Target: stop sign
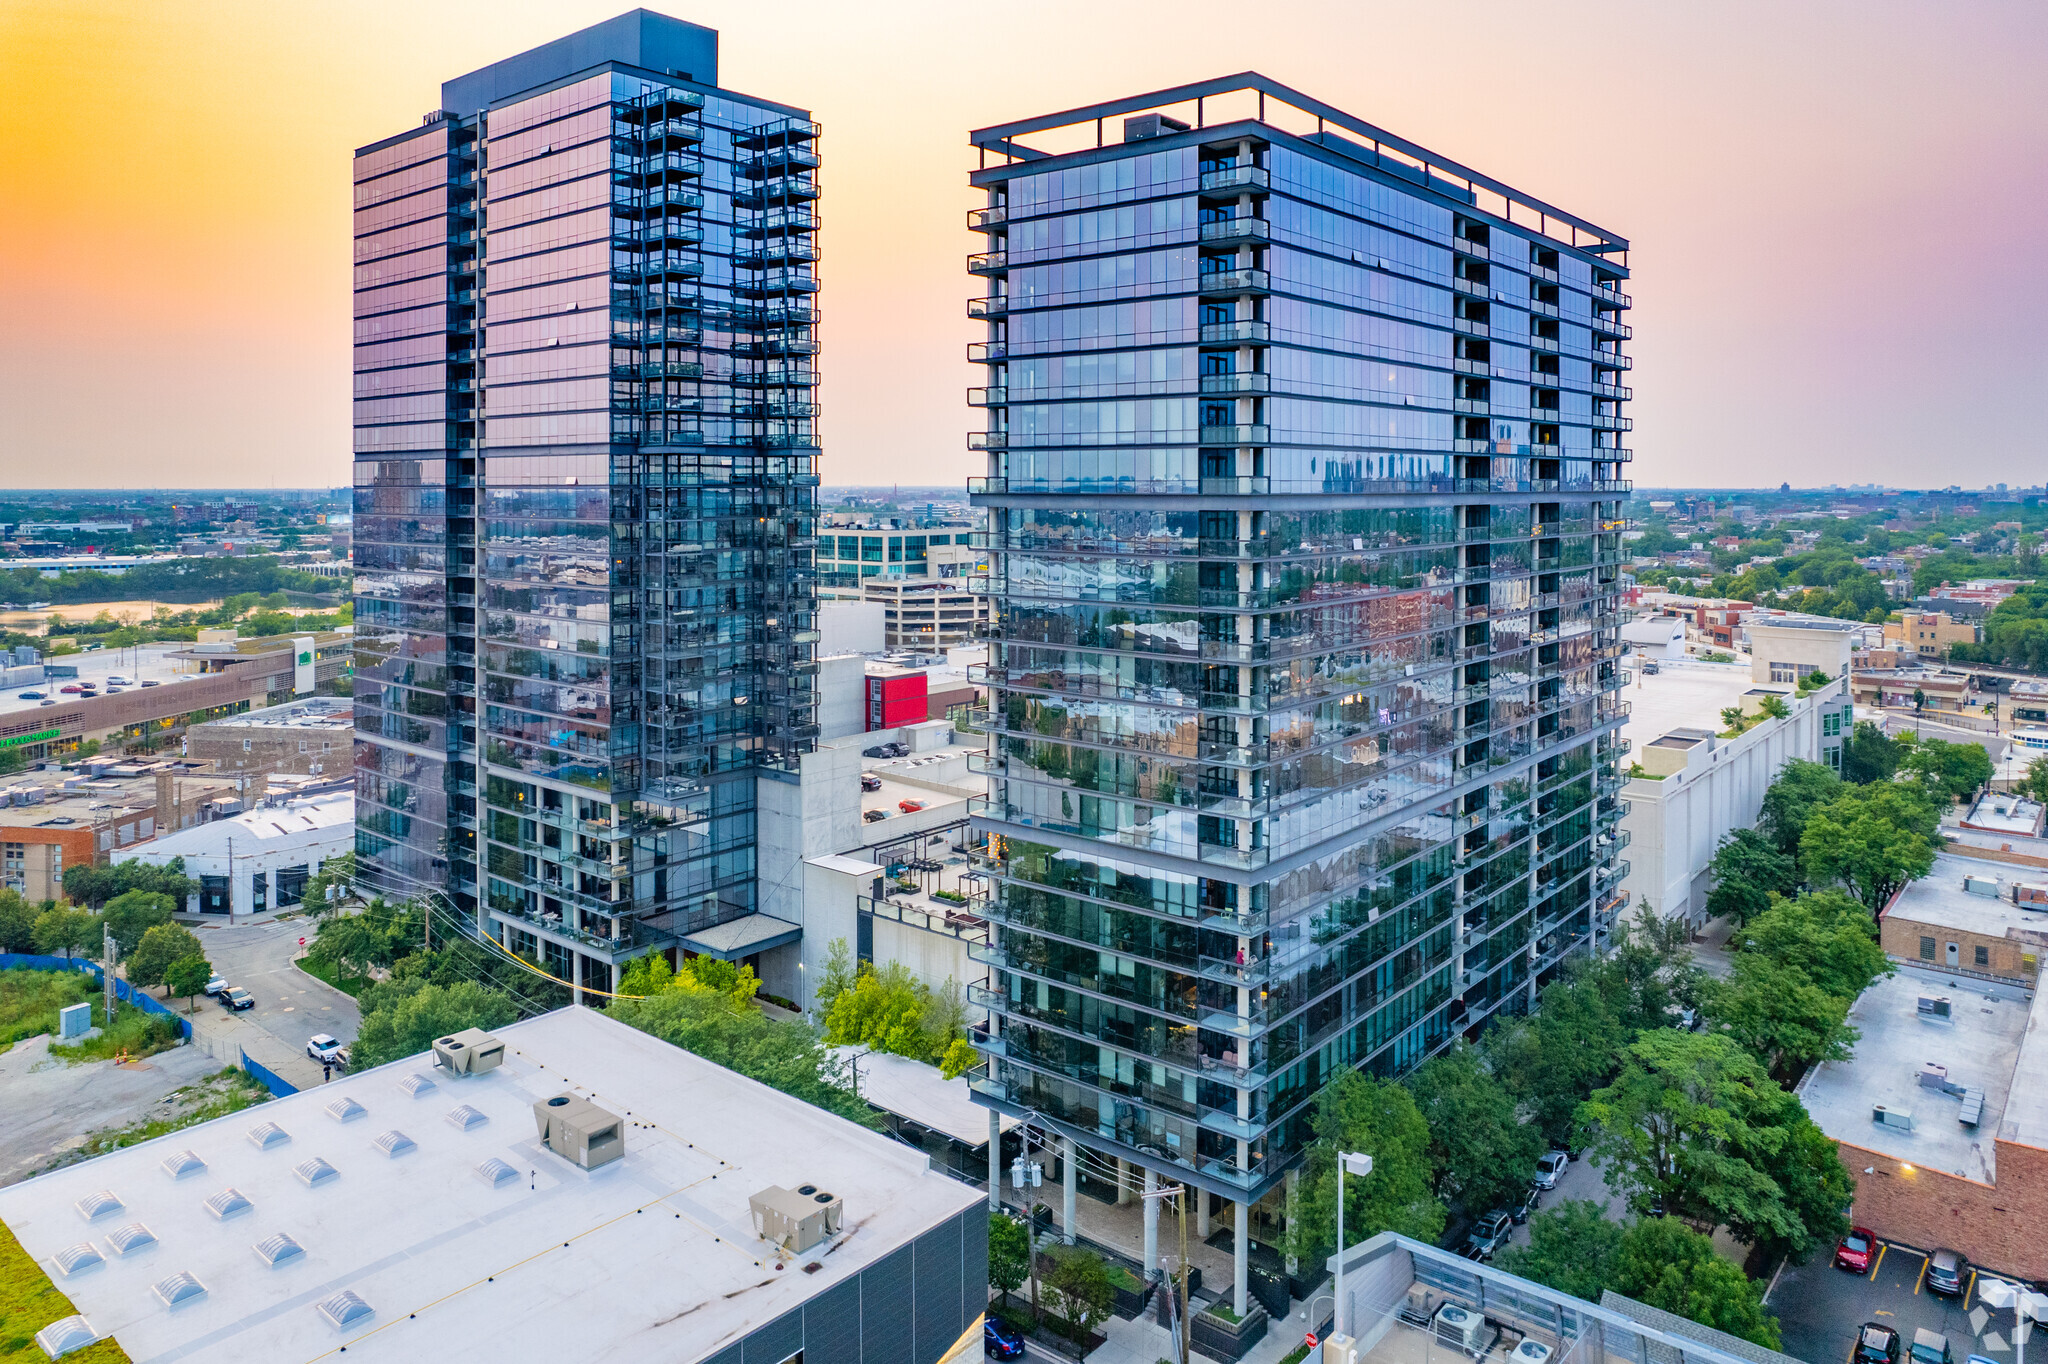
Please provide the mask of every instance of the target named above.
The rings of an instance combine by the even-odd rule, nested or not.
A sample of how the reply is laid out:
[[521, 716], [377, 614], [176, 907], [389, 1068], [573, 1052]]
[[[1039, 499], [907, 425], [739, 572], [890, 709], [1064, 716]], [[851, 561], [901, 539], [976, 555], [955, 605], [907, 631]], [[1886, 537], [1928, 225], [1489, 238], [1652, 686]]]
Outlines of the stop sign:
[[1311, 1349], [1315, 1348], [1318, 1344], [1317, 1336], [1312, 1331], [1305, 1334], [1305, 1345]]

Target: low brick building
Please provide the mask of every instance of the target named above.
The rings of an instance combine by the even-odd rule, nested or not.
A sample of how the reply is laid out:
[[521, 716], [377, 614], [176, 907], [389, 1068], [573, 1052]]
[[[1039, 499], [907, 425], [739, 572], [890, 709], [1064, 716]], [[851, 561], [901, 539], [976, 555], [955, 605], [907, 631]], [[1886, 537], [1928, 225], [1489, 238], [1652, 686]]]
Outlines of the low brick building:
[[1897, 961], [2020, 983], [2031, 989], [2037, 978], [2039, 957], [2048, 947], [2048, 871], [2014, 878], [2015, 868], [1975, 859], [1940, 854], [1929, 876], [1905, 886], [1879, 917], [1880, 944]]
[[16, 775], [0, 793], [0, 884], [33, 901], [61, 898], [65, 868], [105, 862], [119, 850], [239, 809], [248, 780], [202, 774], [186, 764], [162, 762], [146, 764], [98, 763], [67, 770], [32, 771]]
[[222, 773], [262, 772], [267, 774], [312, 776], [345, 774], [351, 770], [351, 746], [354, 732], [352, 701], [344, 698], [313, 697], [208, 721], [186, 731], [185, 756]]

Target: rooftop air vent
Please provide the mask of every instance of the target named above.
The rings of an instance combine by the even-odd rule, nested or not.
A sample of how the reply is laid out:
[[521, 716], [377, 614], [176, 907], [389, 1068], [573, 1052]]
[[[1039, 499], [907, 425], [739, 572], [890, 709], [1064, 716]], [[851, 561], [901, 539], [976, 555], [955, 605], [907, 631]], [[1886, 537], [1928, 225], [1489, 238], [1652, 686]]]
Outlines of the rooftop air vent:
[[103, 1265], [105, 1259], [91, 1242], [74, 1244], [59, 1250], [51, 1257], [62, 1275], [67, 1278]]
[[814, 1185], [805, 1184], [794, 1190], [771, 1185], [749, 1199], [755, 1234], [791, 1253], [802, 1253], [837, 1234], [842, 1229], [844, 1212], [843, 1199]]
[[494, 1069], [503, 1062], [505, 1045], [493, 1035], [476, 1028], [470, 1028], [434, 1041], [432, 1048], [435, 1065], [457, 1075], [476, 1074]]
[[324, 1110], [331, 1118], [340, 1123], [347, 1123], [366, 1116], [367, 1110], [352, 1097], [340, 1097], [325, 1105]]
[[52, 1360], [92, 1344], [99, 1339], [83, 1316], [73, 1315], [56, 1321], [37, 1333], [33, 1339]]
[[252, 1248], [260, 1259], [273, 1269], [303, 1258], [305, 1253], [303, 1248], [294, 1238], [284, 1233], [277, 1233], [254, 1244]]
[[394, 1129], [379, 1134], [374, 1140], [374, 1144], [389, 1157], [395, 1158], [416, 1149], [416, 1143], [402, 1132]]
[[166, 1157], [159, 1166], [174, 1179], [181, 1179], [204, 1172], [207, 1168], [207, 1164], [190, 1149], [186, 1149]]
[[208, 1212], [218, 1220], [224, 1221], [247, 1212], [253, 1207], [252, 1203], [234, 1188], [227, 1187], [204, 1201], [204, 1205]]
[[470, 1105], [464, 1104], [450, 1111], [446, 1116], [446, 1120], [452, 1125], [463, 1131], [471, 1131], [488, 1123], [487, 1116]]
[[74, 1205], [83, 1218], [91, 1222], [125, 1210], [122, 1201], [108, 1190], [101, 1190], [82, 1197]]
[[516, 1169], [501, 1159], [492, 1156], [476, 1166], [476, 1174], [494, 1189], [508, 1182], [516, 1182], [517, 1175]]
[[152, 1291], [166, 1307], [174, 1309], [204, 1296], [207, 1290], [189, 1271], [181, 1271], [153, 1285]]
[[423, 1097], [437, 1089], [435, 1081], [424, 1073], [414, 1072], [406, 1076], [399, 1083], [400, 1088], [416, 1099]]
[[127, 1224], [108, 1234], [108, 1243], [116, 1254], [125, 1257], [138, 1253], [158, 1244], [157, 1238], [144, 1224], [137, 1222]]
[[318, 1187], [338, 1177], [338, 1171], [323, 1157], [316, 1156], [294, 1166], [293, 1173], [308, 1188]]
[[587, 1170], [593, 1170], [620, 1158], [624, 1153], [623, 1123], [620, 1118], [573, 1094], [561, 1094], [535, 1103], [533, 1108], [540, 1137], [545, 1146]]
[[251, 1144], [262, 1150], [268, 1150], [288, 1143], [291, 1139], [289, 1133], [275, 1122], [267, 1121], [249, 1130], [247, 1137]]
[[322, 1317], [338, 1330], [348, 1330], [367, 1321], [374, 1315], [373, 1310], [361, 1297], [351, 1290], [345, 1290], [320, 1302], [316, 1309]]

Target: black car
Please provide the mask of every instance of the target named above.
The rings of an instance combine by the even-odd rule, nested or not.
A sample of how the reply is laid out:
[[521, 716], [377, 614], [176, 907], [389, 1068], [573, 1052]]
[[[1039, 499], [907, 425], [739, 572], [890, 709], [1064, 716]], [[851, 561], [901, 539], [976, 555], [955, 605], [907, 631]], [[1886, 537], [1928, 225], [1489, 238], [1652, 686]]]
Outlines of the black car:
[[251, 1009], [256, 1005], [256, 996], [241, 986], [227, 986], [219, 991], [216, 997], [219, 1003], [230, 1012]]
[[1900, 1364], [1900, 1336], [1896, 1330], [1874, 1322], [1867, 1322], [1859, 1329], [1851, 1364]]
[[1946, 1249], [1936, 1249], [1927, 1260], [1925, 1286], [1929, 1292], [1949, 1297], [1961, 1297], [1971, 1272], [1968, 1262], [1960, 1253]]
[[984, 1319], [984, 1349], [986, 1358], [1001, 1360], [1013, 1360], [1022, 1358], [1025, 1352], [1025, 1344], [1023, 1334], [992, 1316]]

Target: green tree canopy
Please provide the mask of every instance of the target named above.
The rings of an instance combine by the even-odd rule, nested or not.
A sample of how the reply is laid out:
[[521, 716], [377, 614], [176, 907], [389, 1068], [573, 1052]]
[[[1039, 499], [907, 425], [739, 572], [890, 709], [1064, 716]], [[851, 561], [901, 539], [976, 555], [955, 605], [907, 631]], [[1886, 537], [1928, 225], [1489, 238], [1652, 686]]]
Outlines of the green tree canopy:
[[1881, 726], [1874, 721], [1858, 721], [1842, 751], [1842, 775], [1845, 780], [1858, 784], [1889, 780], [1898, 769], [1902, 755], [1898, 744], [1886, 736]]
[[1739, 1267], [1717, 1255], [1709, 1238], [1669, 1217], [1645, 1220], [1630, 1229], [1618, 1256], [1617, 1275], [1627, 1296], [1776, 1351], [1781, 1344], [1777, 1321], [1763, 1308], [1760, 1287], [1744, 1275]]
[[172, 963], [167, 970], [165, 982], [167, 995], [186, 998], [189, 1013], [193, 1010], [195, 997], [203, 990], [214, 973], [211, 964], [203, 955], [194, 954], [183, 957]]
[[133, 952], [149, 928], [170, 923], [178, 902], [168, 895], [144, 890], [129, 890], [110, 899], [102, 912], [106, 926], [124, 956]]
[[1935, 831], [1939, 818], [1925, 792], [1913, 785], [1897, 781], [1846, 787], [1833, 799], [1809, 813], [1800, 838], [1800, 853], [1809, 883], [1841, 883], [1875, 916], [1903, 886], [1931, 871], [1936, 848]]
[[176, 905], [183, 905], [197, 889], [197, 882], [184, 875], [182, 858], [175, 858], [161, 867], [130, 860], [105, 866], [80, 864], [65, 869], [63, 881], [65, 895], [76, 904], [97, 908], [125, 893], [138, 890], [169, 896]]
[[204, 947], [194, 933], [184, 927], [170, 923], [160, 923], [147, 929], [126, 964], [130, 984], [140, 987], [167, 985], [171, 966], [187, 957], [204, 956]]
[[1040, 1276], [1040, 1282], [1069, 1339], [1079, 1344], [1085, 1342], [1095, 1326], [1110, 1314], [1115, 1300], [1114, 1284], [1106, 1264], [1100, 1255], [1079, 1246], [1059, 1246], [1048, 1252], [1049, 1265]]
[[1602, 1204], [1588, 1200], [1568, 1200], [1529, 1218], [1529, 1244], [1504, 1248], [1497, 1256], [1496, 1265], [1508, 1272], [1539, 1282], [1581, 1299], [1597, 1303], [1606, 1288], [1619, 1288], [1619, 1263], [1625, 1232], [1624, 1224], [1609, 1219]]
[[846, 1066], [834, 1060], [813, 1029], [799, 1020], [772, 1020], [753, 1004], [739, 1005], [723, 994], [707, 989], [671, 989], [645, 999], [614, 1001], [610, 1015], [647, 1033], [840, 1116], [872, 1127], [876, 1120], [871, 1110], [847, 1087]]
[[1922, 738], [1903, 746], [1901, 766], [1920, 780], [1943, 805], [1968, 797], [1993, 778], [1994, 767], [1986, 748], [1975, 742], [1950, 742], [1935, 738]]
[[1826, 765], [1794, 759], [1787, 763], [1766, 791], [1761, 805], [1758, 827], [1786, 855], [1798, 853], [1807, 820], [1813, 810], [1833, 799], [1842, 789], [1842, 780]]
[[2048, 805], [2048, 755], [2031, 761], [2022, 780], [2017, 788], [2030, 799]]
[[1731, 948], [1801, 969], [1814, 984], [1836, 997], [1853, 1000], [1878, 977], [1891, 974], [1895, 969], [1874, 935], [1871, 919], [1856, 900], [1840, 890], [1830, 889], [1794, 898], [1774, 898], [1768, 910], [1748, 922], [1731, 940]]
[[488, 1030], [508, 1024], [520, 1017], [517, 1005], [503, 992], [466, 981], [443, 987], [413, 980], [409, 991], [377, 994], [389, 988], [389, 982], [375, 987], [362, 998], [363, 1011], [357, 1040], [352, 1049], [352, 1063], [361, 1069], [427, 1051], [436, 1038], [471, 1027]]
[[96, 953], [101, 941], [100, 921], [97, 915], [69, 905], [60, 904], [41, 912], [35, 920], [32, 933], [34, 947], [39, 954], [71, 957], [82, 949], [92, 949], [91, 955]]
[[1730, 980], [1714, 983], [1709, 992], [1707, 1016], [1715, 1027], [1741, 1043], [1780, 1080], [1793, 1083], [1810, 1066], [1824, 1060], [1842, 1060], [1849, 1056], [1859, 1032], [1845, 1023], [1850, 998], [1835, 996], [1818, 987], [1802, 969], [1754, 951], [1736, 955]]
[[1387, 1229], [1433, 1244], [1442, 1233], [1446, 1211], [1434, 1196], [1429, 1127], [1405, 1086], [1346, 1070], [1317, 1094], [1313, 1129], [1317, 1137], [1307, 1151], [1297, 1198], [1297, 1213], [1287, 1232], [1291, 1255], [1319, 1264], [1336, 1248], [1337, 1194], [1336, 1151], [1363, 1152], [1373, 1156], [1374, 1167], [1370, 1176], [1345, 1176], [1345, 1240], [1351, 1245]]
[[1608, 967], [1582, 959], [1569, 965], [1565, 978], [1550, 985], [1542, 992], [1540, 1008], [1529, 1018], [1503, 1020], [1481, 1038], [1491, 1068], [1552, 1146], [1566, 1146], [1573, 1138], [1578, 1104], [1596, 1087], [1614, 1075], [1629, 1035], [1596, 978]]
[[1003, 1212], [991, 1212], [989, 1219], [989, 1285], [1001, 1292], [1003, 1302], [1007, 1306], [1009, 1295], [1019, 1289], [1027, 1279], [1030, 1267], [1030, 1236], [1026, 1223]]
[[1737, 830], [1723, 840], [1710, 865], [1716, 882], [1706, 901], [1710, 915], [1732, 915], [1740, 924], [1766, 911], [1773, 896], [1790, 895], [1798, 886], [1799, 870], [1796, 859], [1783, 853], [1762, 832], [1747, 828]]
[[9, 888], [0, 888], [0, 952], [28, 954], [35, 951], [34, 924], [41, 911], [17, 892]]
[[1406, 1081], [1430, 1133], [1430, 1157], [1436, 1173], [1435, 1188], [1439, 1198], [1458, 1201], [1468, 1212], [1479, 1214], [1509, 1203], [1528, 1188], [1544, 1145], [1540, 1128], [1519, 1122], [1514, 1096], [1483, 1064], [1480, 1051], [1460, 1042], [1416, 1070]]

